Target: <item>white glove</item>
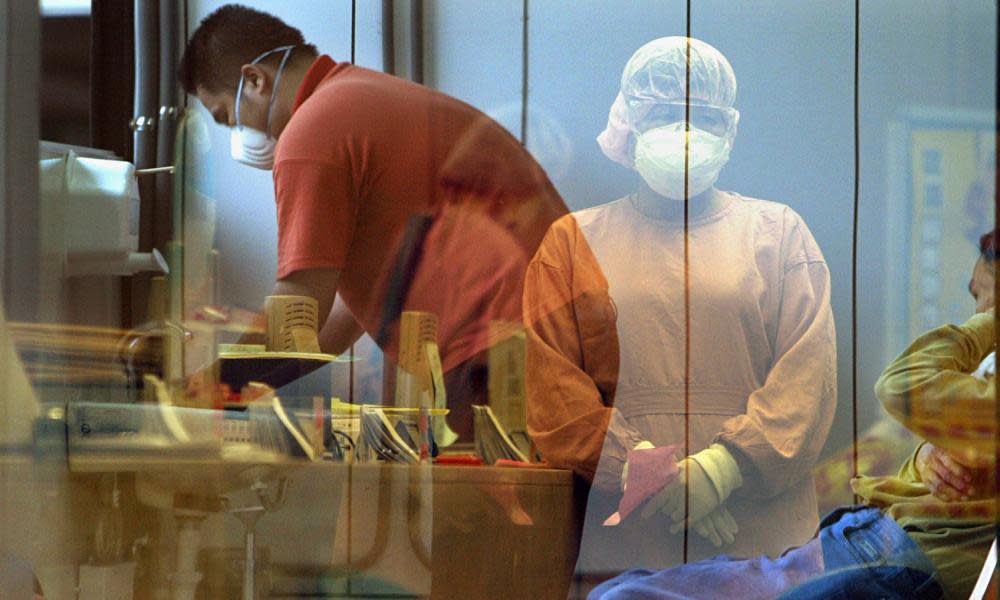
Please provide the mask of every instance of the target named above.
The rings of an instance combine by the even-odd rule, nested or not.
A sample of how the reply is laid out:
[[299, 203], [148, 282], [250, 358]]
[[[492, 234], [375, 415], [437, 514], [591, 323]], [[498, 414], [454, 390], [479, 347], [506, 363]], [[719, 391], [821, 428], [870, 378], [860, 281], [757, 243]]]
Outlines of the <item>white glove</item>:
[[[702, 519], [721, 505], [735, 489], [742, 485], [742, 479], [737, 462], [721, 443], [712, 446], [680, 461], [678, 465], [681, 471], [677, 480], [663, 489], [657, 496], [648, 503], [641, 514], [643, 518], [650, 516], [658, 510], [669, 515], [675, 523], [673, 529], [680, 530], [686, 515], [688, 523], [692, 524]], [[685, 495], [687, 499], [685, 508]]]
[[[739, 530], [734, 518], [724, 505], [720, 505], [702, 519], [693, 523], [692, 527], [698, 535], [712, 543], [716, 548], [733, 543]], [[681, 529], [680, 524], [676, 524], [670, 528], [672, 533], [676, 533]]]

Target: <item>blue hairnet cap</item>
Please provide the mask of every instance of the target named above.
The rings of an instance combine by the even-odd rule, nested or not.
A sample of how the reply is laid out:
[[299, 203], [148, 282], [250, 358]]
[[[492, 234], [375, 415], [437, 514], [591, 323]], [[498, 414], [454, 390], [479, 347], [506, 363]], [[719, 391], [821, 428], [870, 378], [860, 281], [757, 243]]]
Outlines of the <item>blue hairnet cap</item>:
[[688, 58], [690, 52], [690, 101], [722, 107], [733, 107], [737, 89], [735, 74], [728, 60], [714, 47], [697, 39], [678, 36], [655, 39], [640, 47], [629, 60], [624, 69], [621, 81], [621, 93], [627, 97], [657, 101], [685, 101], [685, 86]]

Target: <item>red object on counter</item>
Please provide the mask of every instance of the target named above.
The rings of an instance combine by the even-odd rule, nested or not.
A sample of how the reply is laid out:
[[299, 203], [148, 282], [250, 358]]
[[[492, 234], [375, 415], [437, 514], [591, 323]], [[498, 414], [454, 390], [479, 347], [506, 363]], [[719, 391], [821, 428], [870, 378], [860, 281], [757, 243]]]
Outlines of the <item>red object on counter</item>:
[[547, 463], [535, 463], [506, 459], [498, 459], [493, 466], [503, 467], [524, 468], [547, 468]]
[[470, 466], [481, 466], [485, 463], [477, 456], [473, 455], [439, 455], [434, 460], [434, 464], [447, 465]]

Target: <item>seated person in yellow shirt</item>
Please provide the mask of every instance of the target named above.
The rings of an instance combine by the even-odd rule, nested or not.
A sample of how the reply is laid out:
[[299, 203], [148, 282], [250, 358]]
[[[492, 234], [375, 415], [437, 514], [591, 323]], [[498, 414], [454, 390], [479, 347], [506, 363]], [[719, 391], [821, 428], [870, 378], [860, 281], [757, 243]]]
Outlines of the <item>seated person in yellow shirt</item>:
[[[817, 466], [814, 473], [821, 514], [840, 506], [851, 492], [849, 479], [854, 459], [858, 461], [858, 473], [885, 473], [905, 460], [910, 454], [913, 443], [920, 442], [920, 437], [886, 413], [852, 445]], [[915, 465], [925, 485], [942, 500], [957, 500], [974, 493], [973, 479], [982, 474], [972, 465], [965, 465], [929, 442], [924, 442], [915, 456]], [[967, 288], [976, 304], [976, 313], [982, 313], [994, 307], [994, 287], [993, 264], [995, 253], [992, 233], [980, 237], [980, 258], [976, 263]], [[982, 376], [995, 370], [995, 356], [992, 352], [975, 372]]]
[[917, 338], [883, 373], [876, 386], [876, 394], [892, 416], [929, 442], [919, 446], [894, 477], [860, 477], [851, 484], [865, 505], [839, 508], [824, 518], [816, 538], [775, 558], [736, 559], [724, 556], [659, 571], [631, 570], [594, 588], [590, 598], [721, 598], [802, 600], [807, 598], [840, 599], [882, 598], [899, 599], [969, 598], [996, 532], [993, 466], [996, 419], [994, 357], [993, 279], [997, 248], [995, 231], [983, 236], [970, 287], [979, 312], [963, 324], [942, 326]]

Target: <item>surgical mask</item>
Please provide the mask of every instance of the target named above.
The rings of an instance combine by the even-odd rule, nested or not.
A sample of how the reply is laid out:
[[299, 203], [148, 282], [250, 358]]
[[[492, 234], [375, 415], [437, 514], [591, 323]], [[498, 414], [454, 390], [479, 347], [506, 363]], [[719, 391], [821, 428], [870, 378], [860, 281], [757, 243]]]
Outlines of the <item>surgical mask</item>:
[[[718, 136], [694, 127], [687, 132], [688, 142], [685, 148], [685, 122], [679, 122], [635, 134], [636, 140], [634, 163], [636, 169], [653, 191], [662, 196], [677, 200], [685, 200], [685, 170], [687, 174], [686, 197], [694, 197], [710, 188], [717, 180], [722, 168], [728, 162], [733, 138]], [[685, 149], [688, 153], [685, 165]]]
[[294, 47], [290, 45], [273, 49], [262, 54], [253, 60], [251, 64], [256, 64], [272, 53], [284, 51], [284, 55], [275, 76], [275, 80], [269, 102], [266, 116], [267, 132], [243, 126], [240, 122], [240, 108], [244, 79], [241, 74], [236, 95], [235, 109], [236, 125], [231, 132], [231, 154], [233, 159], [248, 166], [264, 170], [269, 170], [273, 168], [277, 140], [271, 137], [269, 133], [271, 126], [272, 111], [283, 70]]

